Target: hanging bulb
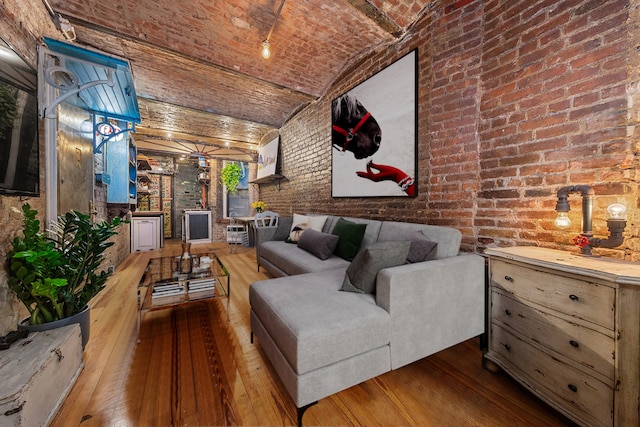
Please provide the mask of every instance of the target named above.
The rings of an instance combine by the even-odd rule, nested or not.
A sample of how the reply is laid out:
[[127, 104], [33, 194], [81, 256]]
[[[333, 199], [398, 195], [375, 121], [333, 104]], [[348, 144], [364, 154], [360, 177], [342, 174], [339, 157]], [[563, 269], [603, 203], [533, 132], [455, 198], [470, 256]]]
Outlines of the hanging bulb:
[[268, 40], [264, 40], [262, 43], [262, 49], [261, 54], [264, 59], [269, 59], [271, 55], [270, 47], [270, 43]]
[[609, 213], [611, 219], [624, 219], [624, 215], [626, 211], [626, 206], [622, 204], [616, 203], [615, 203], [608, 206], [607, 210]]
[[567, 212], [558, 212], [558, 214], [555, 220], [554, 219], [554, 224], [557, 228], [564, 229], [565, 229], [571, 226], [571, 221], [569, 217]]

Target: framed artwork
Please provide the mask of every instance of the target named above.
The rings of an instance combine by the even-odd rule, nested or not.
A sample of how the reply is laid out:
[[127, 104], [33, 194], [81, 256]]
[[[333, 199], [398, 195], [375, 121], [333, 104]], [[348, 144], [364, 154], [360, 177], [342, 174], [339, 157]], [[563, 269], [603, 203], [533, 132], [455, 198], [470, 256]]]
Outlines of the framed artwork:
[[278, 155], [279, 141], [279, 136], [273, 139], [268, 143], [260, 147], [259, 151], [258, 162], [257, 179], [276, 174], [276, 167]]
[[332, 101], [332, 197], [413, 197], [417, 194], [417, 51], [414, 50], [342, 95]]

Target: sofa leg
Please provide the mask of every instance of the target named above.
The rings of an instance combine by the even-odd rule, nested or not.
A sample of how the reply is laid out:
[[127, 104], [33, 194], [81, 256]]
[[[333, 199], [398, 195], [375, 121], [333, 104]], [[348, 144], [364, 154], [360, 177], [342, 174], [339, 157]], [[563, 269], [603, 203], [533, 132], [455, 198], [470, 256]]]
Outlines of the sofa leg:
[[302, 419], [304, 414], [307, 409], [319, 402], [316, 401], [299, 408], [297, 408], [298, 427], [302, 427]]

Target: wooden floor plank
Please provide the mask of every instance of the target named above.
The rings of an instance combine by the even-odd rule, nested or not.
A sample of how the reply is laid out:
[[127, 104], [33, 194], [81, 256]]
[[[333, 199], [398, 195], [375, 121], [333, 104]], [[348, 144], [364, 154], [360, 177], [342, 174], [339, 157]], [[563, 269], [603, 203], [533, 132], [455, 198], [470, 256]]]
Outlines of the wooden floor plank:
[[[180, 242], [167, 241], [162, 251], [131, 255], [119, 266], [108, 287], [92, 304], [92, 335], [84, 353], [85, 367], [51, 426], [141, 426], [226, 425], [281, 426], [296, 425], [296, 408], [256, 340], [253, 344], [250, 337], [248, 286], [251, 282], [268, 278], [264, 271], [258, 272], [253, 248], [238, 248], [238, 254], [231, 254], [226, 244], [192, 245], [192, 252], [216, 250], [231, 273], [231, 299], [223, 297], [145, 313], [141, 326], [138, 345], [136, 289], [148, 261], [152, 257], [181, 255]], [[478, 340], [473, 339], [324, 399], [305, 413], [305, 425], [448, 426], [573, 426], [571, 422], [540, 401], [504, 374], [494, 374], [482, 368], [482, 357]]]

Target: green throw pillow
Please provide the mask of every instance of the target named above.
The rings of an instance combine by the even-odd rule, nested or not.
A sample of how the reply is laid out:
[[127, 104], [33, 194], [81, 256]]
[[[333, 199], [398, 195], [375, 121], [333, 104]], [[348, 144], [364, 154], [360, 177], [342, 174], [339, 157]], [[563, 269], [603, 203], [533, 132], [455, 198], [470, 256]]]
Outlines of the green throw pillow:
[[334, 252], [337, 256], [350, 261], [354, 259], [360, 248], [366, 229], [366, 224], [359, 224], [340, 218], [336, 223], [332, 232], [332, 234], [339, 236], [339, 240]]
[[346, 271], [341, 290], [345, 291], [361, 293], [375, 293], [376, 287], [376, 278], [377, 274], [380, 269], [402, 265], [405, 263], [409, 250], [411, 242], [407, 241], [388, 241], [373, 243], [358, 253], [354, 260], [349, 266]]

